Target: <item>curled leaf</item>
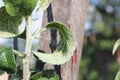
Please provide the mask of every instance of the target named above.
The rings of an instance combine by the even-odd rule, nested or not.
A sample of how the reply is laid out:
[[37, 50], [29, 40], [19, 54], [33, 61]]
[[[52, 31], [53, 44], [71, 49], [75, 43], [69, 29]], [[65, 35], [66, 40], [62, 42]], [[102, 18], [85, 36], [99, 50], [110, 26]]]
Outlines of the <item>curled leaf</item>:
[[115, 43], [114, 45], [112, 54], [113, 54], [114, 56], [115, 52], [119, 46], [120, 44], [120, 39], [118, 39]]
[[46, 29], [55, 29], [59, 31], [60, 36], [60, 40], [55, 51], [52, 53], [47, 54], [38, 52], [34, 52], [33, 50], [33, 52], [35, 55], [36, 56], [41, 60], [44, 62], [45, 62], [56, 65], [62, 64], [70, 60], [70, 59], [73, 54], [76, 47], [76, 43], [72, 33], [70, 33], [72, 32], [68, 29], [69, 28], [64, 25], [60, 23], [56, 22], [51, 22], [53, 23], [49, 23], [46, 27]]

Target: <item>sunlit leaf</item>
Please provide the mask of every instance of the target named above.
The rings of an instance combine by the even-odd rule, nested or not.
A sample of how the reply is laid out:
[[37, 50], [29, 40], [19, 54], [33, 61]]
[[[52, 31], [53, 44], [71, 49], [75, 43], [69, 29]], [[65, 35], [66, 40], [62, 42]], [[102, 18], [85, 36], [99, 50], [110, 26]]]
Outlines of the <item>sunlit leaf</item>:
[[4, 2], [6, 10], [9, 15], [14, 16], [16, 15], [15, 9], [12, 4], [8, 2]]
[[117, 76], [116, 74], [115, 80], [120, 80], [120, 71], [118, 71]]
[[1, 7], [3, 8], [0, 8], [0, 37], [9, 38], [10, 37], [14, 37], [22, 33], [23, 32], [19, 32], [19, 25], [21, 24], [22, 20], [22, 16], [19, 15], [15, 16], [11, 16], [6, 12], [5, 7]]
[[115, 52], [119, 46], [120, 44], [120, 39], [118, 39], [115, 43], [114, 45], [112, 54], [113, 54], [114, 56]]
[[55, 71], [53, 70], [46, 70], [39, 72], [35, 74], [32, 76], [31, 76], [30, 80], [59, 80], [59, 79]]
[[18, 1], [14, 0], [3, 0], [3, 2], [5, 5], [6, 11], [7, 11], [9, 15], [13, 16], [14, 14], [14, 16], [21, 13], [20, 12], [19, 9], [20, 11], [20, 5], [21, 7], [22, 0], [16, 0]]
[[13, 51], [11, 47], [7, 47], [9, 48], [1, 46], [0, 47], [0, 69], [6, 71], [8, 71], [6, 72], [11, 74], [16, 72], [17, 70], [17, 68], [15, 62]]
[[47, 54], [39, 52], [34, 52], [33, 50], [33, 52], [35, 55], [36, 56], [41, 60], [44, 62], [50, 63], [51, 64], [55, 64], [53, 65], [58, 64], [56, 65], [62, 64], [70, 60], [71, 56], [72, 56], [74, 51], [76, 47], [76, 43], [74, 39], [73, 35], [69, 29], [64, 25], [60, 23], [56, 22], [53, 22], [49, 24], [46, 26], [46, 29], [55, 29], [59, 31], [60, 36], [60, 40], [55, 51], [52, 53]]
[[38, 4], [37, 13], [39, 13], [45, 10], [50, 4], [52, 0], [39, 0]]

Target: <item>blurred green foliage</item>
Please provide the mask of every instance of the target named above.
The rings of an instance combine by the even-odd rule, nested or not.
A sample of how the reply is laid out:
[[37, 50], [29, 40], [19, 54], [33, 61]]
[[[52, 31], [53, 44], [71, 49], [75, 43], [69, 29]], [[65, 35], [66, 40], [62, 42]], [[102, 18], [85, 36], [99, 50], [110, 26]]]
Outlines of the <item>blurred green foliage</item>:
[[84, 45], [82, 53], [82, 57], [81, 61], [80, 66], [79, 80], [114, 80], [115, 76], [119, 69], [119, 66], [116, 60], [116, 56], [113, 56], [112, 53], [113, 46], [116, 40], [120, 38], [120, 4], [120, 0], [90, 0], [89, 8], [88, 13], [88, 17], [87, 22], [91, 24], [86, 28], [86, 29], [84, 41]]

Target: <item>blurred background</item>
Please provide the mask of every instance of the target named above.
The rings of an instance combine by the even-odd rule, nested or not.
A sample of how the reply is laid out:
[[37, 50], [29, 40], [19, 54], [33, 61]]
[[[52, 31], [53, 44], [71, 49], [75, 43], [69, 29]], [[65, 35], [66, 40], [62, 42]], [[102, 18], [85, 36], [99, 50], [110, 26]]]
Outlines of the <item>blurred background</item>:
[[[114, 78], [116, 74], [119, 69], [119, 65], [117, 62], [117, 57], [115, 54], [113, 57], [112, 52], [113, 46], [116, 40], [120, 38], [120, 0], [89, 0], [88, 13], [88, 15], [86, 21], [85, 32], [83, 49], [82, 54], [80, 66], [79, 80], [114, 80]], [[33, 21], [33, 27], [34, 31], [39, 27], [40, 27], [42, 19], [42, 13], [39, 15], [35, 15], [33, 11], [33, 19], [38, 19], [35, 21]], [[0, 39], [0, 45], [11, 46], [13, 46], [13, 39]], [[25, 47], [25, 41], [21, 39], [18, 39], [19, 43], [19, 49], [20, 51], [24, 51]], [[33, 46], [33, 50], [37, 50], [38, 42], [39, 42], [39, 38], [35, 40]], [[3, 0], [0, 0], [0, 6], [3, 5], [1, 2]], [[24, 25], [24, 21], [22, 25], [23, 27]], [[120, 51], [117, 51], [117, 53], [120, 53]]]
[[[82, 57], [81, 61], [80, 66], [79, 80], [114, 80], [116, 74], [119, 69], [119, 65], [116, 60], [117, 56], [113, 56], [112, 53], [113, 46], [116, 40], [120, 38], [120, 0], [89, 0], [89, 4], [87, 20], [86, 24], [84, 40], [84, 44], [82, 53]], [[117, 54], [120, 53], [118, 50], [117, 53]]]

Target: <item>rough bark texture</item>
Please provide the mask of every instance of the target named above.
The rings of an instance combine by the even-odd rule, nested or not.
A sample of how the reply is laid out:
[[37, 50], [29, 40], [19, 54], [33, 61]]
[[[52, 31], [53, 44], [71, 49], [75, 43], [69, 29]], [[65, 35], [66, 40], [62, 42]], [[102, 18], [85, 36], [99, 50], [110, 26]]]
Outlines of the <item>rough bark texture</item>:
[[[72, 60], [71, 60], [68, 62], [62, 65], [61, 66], [61, 72], [62, 80], [78, 80], [79, 67], [81, 55], [83, 41], [84, 31], [85, 22], [87, 11], [88, 4], [88, 0], [53, 0], [52, 5], [53, 14], [54, 18], [54, 21], [59, 21], [67, 25], [70, 25], [72, 26], [72, 30], [71, 30], [73, 33], [77, 42], [77, 66], [76, 64], [77, 68], [76, 73], [77, 74], [73, 75], [72, 64]], [[41, 33], [41, 37], [44, 39], [41, 39], [39, 45], [39, 49], [41, 49], [45, 51], [46, 52], [50, 52], [50, 48], [49, 46], [51, 38], [50, 37], [50, 32], [48, 31]], [[42, 26], [43, 25], [47, 24], [47, 15], [45, 10], [43, 18], [43, 22]], [[50, 65], [45, 67], [47, 67], [47, 69], [50, 68]], [[69, 21], [69, 24], [68, 23]]]

